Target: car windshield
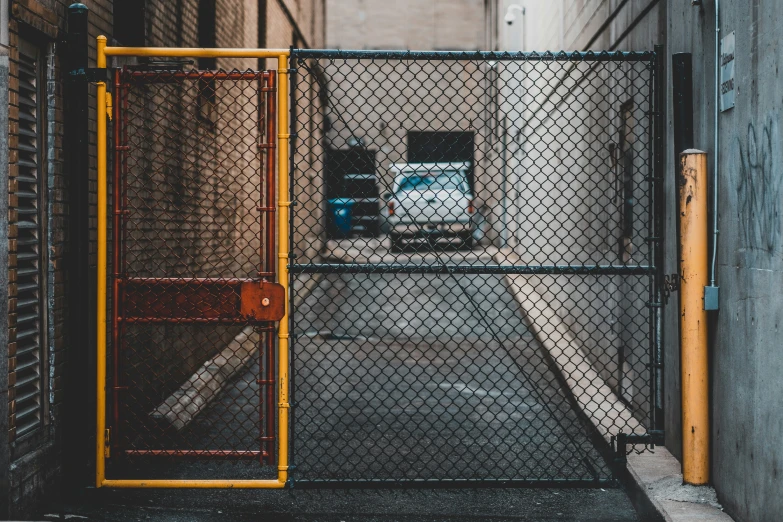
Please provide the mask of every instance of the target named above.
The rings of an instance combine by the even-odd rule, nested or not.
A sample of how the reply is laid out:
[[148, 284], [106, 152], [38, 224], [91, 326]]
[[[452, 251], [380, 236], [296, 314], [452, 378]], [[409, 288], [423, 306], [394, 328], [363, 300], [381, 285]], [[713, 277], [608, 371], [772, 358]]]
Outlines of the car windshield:
[[431, 171], [426, 173], [409, 175], [403, 178], [397, 190], [398, 192], [416, 190], [420, 191], [429, 190], [463, 190], [463, 176], [457, 171]]

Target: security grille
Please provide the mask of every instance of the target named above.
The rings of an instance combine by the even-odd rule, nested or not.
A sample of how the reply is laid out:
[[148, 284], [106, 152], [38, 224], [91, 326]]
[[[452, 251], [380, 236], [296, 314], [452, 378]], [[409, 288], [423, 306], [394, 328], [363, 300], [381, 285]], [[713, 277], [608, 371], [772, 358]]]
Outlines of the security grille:
[[[297, 138], [292, 153], [292, 287], [293, 377], [293, 478], [297, 485], [494, 484], [603, 484], [612, 479], [611, 461], [603, 458], [613, 437], [644, 436], [660, 426], [660, 402], [655, 400], [659, 384], [660, 182], [653, 145], [660, 132], [656, 125], [656, 57], [654, 53], [474, 53], [293, 50], [292, 131]], [[376, 178], [381, 200], [373, 213], [378, 235], [358, 234], [352, 216], [357, 198], [333, 196], [322, 165], [331, 159], [328, 172], [356, 173], [355, 158], [375, 158], [361, 173]], [[317, 125], [313, 125], [315, 100], [322, 102]]]
[[43, 411], [43, 370], [45, 327], [43, 319], [43, 274], [44, 258], [42, 216], [42, 193], [40, 173], [42, 141], [41, 109], [40, 54], [38, 48], [26, 41], [20, 41], [18, 71], [19, 75], [18, 192], [17, 283], [17, 300], [16, 304], [17, 320], [16, 379], [14, 386], [16, 437], [21, 436], [32, 431], [41, 424]]

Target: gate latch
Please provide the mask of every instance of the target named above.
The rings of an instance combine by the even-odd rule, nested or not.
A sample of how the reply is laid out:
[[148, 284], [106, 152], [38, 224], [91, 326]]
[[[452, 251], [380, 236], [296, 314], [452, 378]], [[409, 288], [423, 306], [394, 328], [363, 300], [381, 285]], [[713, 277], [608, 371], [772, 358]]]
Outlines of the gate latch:
[[241, 286], [240, 297], [240, 314], [248, 320], [261, 321], [278, 321], [283, 318], [285, 311], [285, 291], [282, 285], [275, 283], [262, 281], [258, 282], [243, 282]]
[[626, 446], [643, 445], [651, 449], [656, 446], [663, 446], [665, 442], [664, 431], [660, 430], [651, 430], [644, 434], [630, 434], [620, 433], [616, 436], [611, 436], [611, 446], [614, 453], [614, 465], [624, 467], [627, 462], [627, 458], [628, 450]]
[[111, 428], [106, 428], [104, 432], [104, 458], [111, 458]]

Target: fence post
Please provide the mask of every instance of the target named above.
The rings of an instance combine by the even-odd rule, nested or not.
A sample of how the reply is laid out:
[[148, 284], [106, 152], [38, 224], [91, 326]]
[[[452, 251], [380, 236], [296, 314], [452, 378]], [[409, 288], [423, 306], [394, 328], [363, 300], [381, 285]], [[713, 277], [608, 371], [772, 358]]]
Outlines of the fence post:
[[683, 478], [685, 483], [696, 485], [706, 484], [709, 480], [709, 417], [708, 394], [707, 325], [707, 314], [704, 309], [703, 289], [707, 284], [707, 153], [689, 148], [680, 154], [679, 199], [680, 227], [680, 313], [683, 461]]
[[286, 298], [285, 315], [279, 322], [278, 336], [278, 481], [284, 486], [289, 479], [289, 435], [290, 431], [289, 420], [289, 388], [290, 384], [289, 371], [289, 317], [290, 311], [289, 288], [289, 265], [290, 260], [289, 221], [290, 210], [289, 175], [290, 134], [289, 121], [289, 81], [288, 56], [281, 54], [278, 58], [277, 70], [278, 92], [277, 122], [278, 132], [277, 142], [278, 160], [278, 266], [277, 271], [278, 283], [283, 286]]
[[[97, 276], [97, 300], [96, 321], [97, 327], [96, 382], [96, 408], [97, 418], [96, 425], [96, 487], [101, 487], [105, 479], [105, 462], [107, 445], [105, 427], [106, 429], [106, 346], [107, 266], [107, 105], [106, 95], [107, 91], [106, 81], [98, 81], [97, 86], [96, 104], [97, 134]], [[100, 69], [106, 69], [106, 59], [105, 50], [107, 38], [101, 35], [96, 38], [97, 46], [96, 66]]]
[[95, 274], [89, 263], [89, 218], [90, 214], [89, 191], [90, 175], [88, 129], [88, 107], [89, 85], [86, 78], [88, 63], [88, 9], [83, 3], [73, 3], [68, 9], [65, 61], [64, 96], [64, 144], [66, 172], [69, 180], [69, 211], [68, 220], [69, 238], [67, 263], [68, 307], [71, 312], [68, 319], [70, 340], [63, 384], [65, 392], [63, 436], [65, 476], [69, 477], [64, 486], [72, 495], [91, 482], [93, 417], [95, 395], [91, 381], [83, 377], [92, 374], [95, 363], [95, 346], [93, 333], [95, 329]]

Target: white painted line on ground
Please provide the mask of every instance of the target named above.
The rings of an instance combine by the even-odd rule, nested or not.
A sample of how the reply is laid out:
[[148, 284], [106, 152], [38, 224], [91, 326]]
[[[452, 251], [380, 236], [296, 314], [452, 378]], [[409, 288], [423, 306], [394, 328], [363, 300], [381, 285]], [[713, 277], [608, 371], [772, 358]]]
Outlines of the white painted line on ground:
[[[588, 417], [604, 439], [608, 442], [621, 431], [625, 433], [645, 433], [646, 429], [633, 415], [630, 409], [618, 398], [593, 367], [581, 347], [580, 343], [563, 320], [537, 290], [533, 282], [541, 276], [515, 275], [506, 275], [505, 280], [509, 288], [522, 309], [529, 328], [534, 334], [539, 343], [547, 350], [584, 414]], [[514, 263], [516, 255], [509, 251], [495, 253], [495, 258], [498, 263]]]

